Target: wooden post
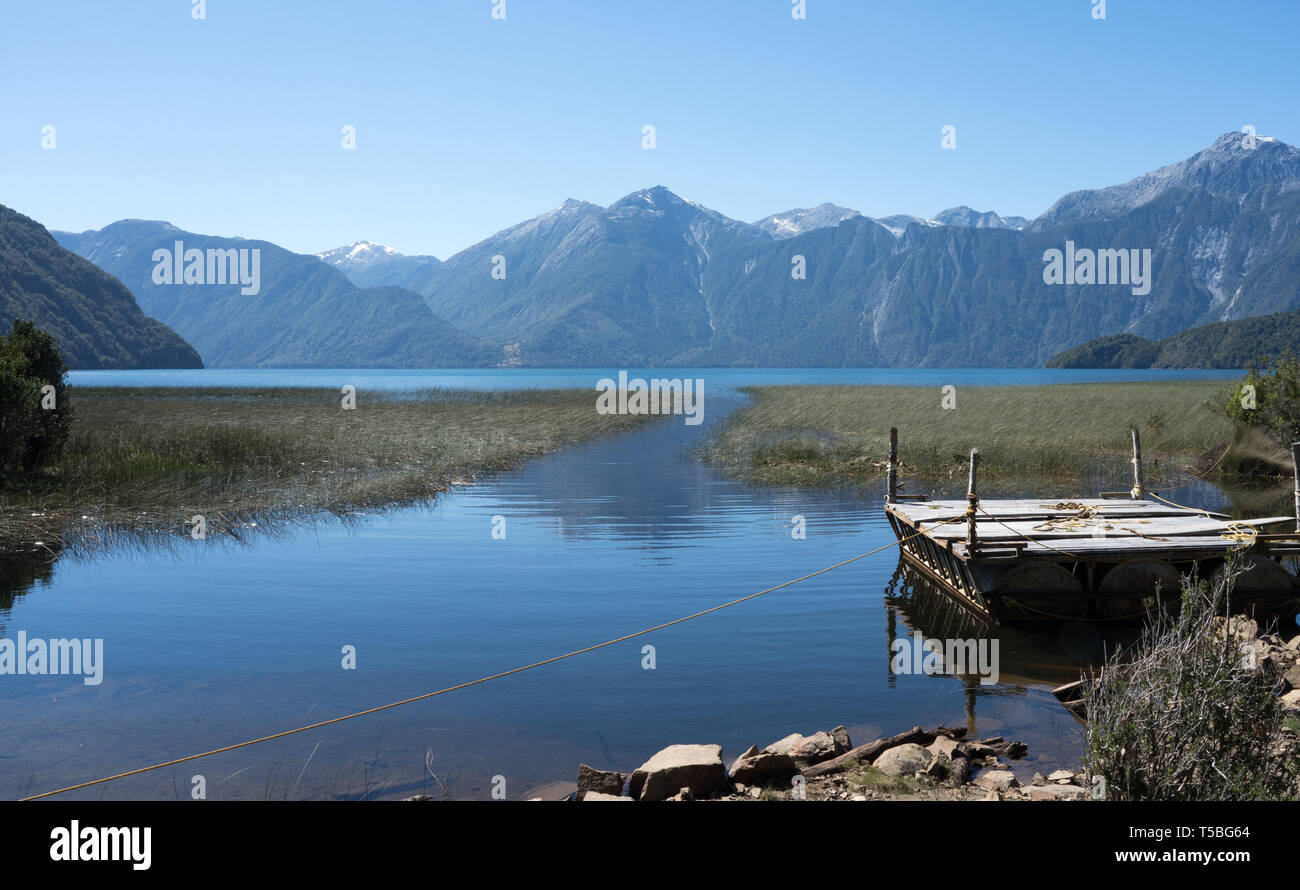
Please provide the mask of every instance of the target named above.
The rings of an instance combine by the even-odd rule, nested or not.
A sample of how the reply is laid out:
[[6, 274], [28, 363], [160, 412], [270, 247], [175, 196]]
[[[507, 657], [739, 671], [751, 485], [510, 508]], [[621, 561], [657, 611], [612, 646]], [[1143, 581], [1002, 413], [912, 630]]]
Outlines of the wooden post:
[[1134, 427], [1131, 431], [1132, 436], [1133, 456], [1132, 460], [1134, 477], [1134, 485], [1130, 495], [1133, 500], [1140, 500], [1144, 498], [1146, 492], [1144, 484], [1141, 460], [1142, 460], [1139, 430]]
[[973, 548], [976, 543], [976, 519], [978, 500], [976, 492], [976, 476], [979, 457], [978, 449], [972, 449], [970, 453], [970, 461], [967, 498], [968, 502], [967, 512], [968, 526], [968, 532], [966, 542], [968, 549]]
[[1294, 495], [1296, 519], [1296, 531], [1300, 533], [1300, 442], [1292, 442], [1291, 447], [1293, 461], [1294, 483]]
[[898, 468], [897, 461], [898, 433], [897, 428], [891, 427], [889, 431], [889, 450], [887, 468], [887, 491], [886, 504], [896, 503], [897, 489], [897, 472]]

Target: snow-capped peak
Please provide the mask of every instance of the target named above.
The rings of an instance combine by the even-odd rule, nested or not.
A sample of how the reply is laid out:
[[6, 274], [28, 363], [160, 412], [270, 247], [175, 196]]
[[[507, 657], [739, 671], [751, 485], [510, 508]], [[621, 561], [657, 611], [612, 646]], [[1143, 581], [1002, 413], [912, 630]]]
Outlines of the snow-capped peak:
[[315, 256], [321, 259], [335, 264], [344, 263], [362, 263], [371, 262], [384, 257], [402, 256], [399, 252], [387, 246], [363, 240], [355, 242], [349, 245], [320, 253]]

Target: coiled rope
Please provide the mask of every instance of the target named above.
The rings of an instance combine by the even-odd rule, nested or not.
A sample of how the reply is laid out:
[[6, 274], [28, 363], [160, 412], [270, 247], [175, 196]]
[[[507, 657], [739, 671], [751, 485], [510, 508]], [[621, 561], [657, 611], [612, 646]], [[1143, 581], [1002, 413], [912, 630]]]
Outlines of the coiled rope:
[[1033, 538], [1013, 528], [987, 512], [982, 506], [978, 506], [979, 511], [990, 519], [1024, 540], [1034, 543], [1076, 560], [1082, 558], [1078, 555], [1052, 546], [1044, 542]]
[[1245, 549], [1255, 546], [1259, 533], [1258, 528], [1243, 522], [1228, 522], [1229, 531], [1219, 535], [1223, 538], [1240, 543]]

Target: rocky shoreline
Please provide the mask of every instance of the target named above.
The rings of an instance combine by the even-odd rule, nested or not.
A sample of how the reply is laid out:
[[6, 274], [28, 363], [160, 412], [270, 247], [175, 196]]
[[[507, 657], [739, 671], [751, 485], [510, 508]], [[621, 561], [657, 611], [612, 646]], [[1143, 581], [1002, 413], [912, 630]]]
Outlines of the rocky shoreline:
[[[966, 728], [941, 726], [928, 730], [918, 727], [855, 747], [845, 726], [808, 735], [793, 733], [761, 749], [752, 745], [726, 767], [721, 744], [676, 744], [660, 750], [631, 774], [579, 765], [576, 783], [552, 783], [525, 796], [530, 800], [621, 801], [876, 800], [962, 800], [1009, 801], [1084, 800], [1103, 797], [1079, 765], [1035, 774], [1030, 784], [1022, 785], [1008, 763], [1027, 756], [1027, 745], [998, 736], [969, 740]], [[1241, 615], [1219, 620], [1218, 634], [1242, 647], [1243, 667], [1273, 679], [1287, 724], [1282, 733], [1282, 753], [1300, 756], [1300, 635], [1286, 641], [1274, 633], [1260, 633], [1257, 624]], [[1085, 720], [1082, 680], [1053, 690], [1067, 711]], [[424, 794], [409, 800], [430, 800]]]
[[1022, 787], [1006, 761], [1024, 758], [1028, 746], [998, 736], [968, 741], [965, 729], [944, 727], [927, 730], [917, 726], [906, 732], [854, 747], [845, 726], [807, 736], [792, 734], [763, 748], [751, 746], [726, 768], [720, 744], [678, 744], [659, 751], [630, 775], [579, 765], [577, 791], [566, 799], [587, 801], [800, 800], [1075, 800], [1091, 796], [1083, 776], [1069, 769], [1036, 776], [1032, 785]]
[[[565, 799], [591, 801], [786, 800], [1085, 800], [1096, 797], [1091, 780], [1077, 768], [1035, 774], [1031, 784], [1022, 786], [1006, 761], [1020, 760], [1027, 754], [1027, 745], [997, 737], [967, 740], [965, 728], [937, 727], [928, 731], [917, 726], [906, 732], [854, 746], [844, 725], [808, 736], [792, 734], [765, 747], [750, 746], [726, 768], [720, 744], [678, 744], [662, 749], [629, 775], [580, 765], [576, 791]], [[1286, 642], [1274, 633], [1260, 633], [1257, 623], [1242, 616], [1219, 620], [1222, 639], [1232, 636], [1241, 648], [1245, 669], [1264, 674], [1276, 683], [1281, 707], [1290, 722], [1283, 732], [1283, 746], [1289, 754], [1300, 750], [1300, 635]], [[1083, 700], [1063, 701], [1066, 709], [1083, 718]], [[1067, 688], [1082, 684], [1070, 684], [1054, 692], [1068, 699]]]

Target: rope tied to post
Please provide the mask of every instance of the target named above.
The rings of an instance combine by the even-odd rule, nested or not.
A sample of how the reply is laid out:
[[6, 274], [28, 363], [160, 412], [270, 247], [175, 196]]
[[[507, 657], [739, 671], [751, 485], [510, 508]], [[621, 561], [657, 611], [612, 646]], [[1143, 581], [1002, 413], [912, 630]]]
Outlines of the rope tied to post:
[[967, 500], [967, 507], [964, 515], [967, 520], [967, 536], [966, 543], [968, 547], [973, 549], [977, 543], [977, 530], [976, 525], [978, 502], [978, 496], [976, 492], [976, 482], [979, 459], [979, 449], [971, 448], [970, 455]]
[[1130, 493], [1132, 500], [1141, 500], [1145, 497], [1146, 491], [1143, 478], [1140, 436], [1137, 428], [1132, 428], [1131, 432], [1133, 453], [1131, 461], [1133, 467], [1134, 483]]

